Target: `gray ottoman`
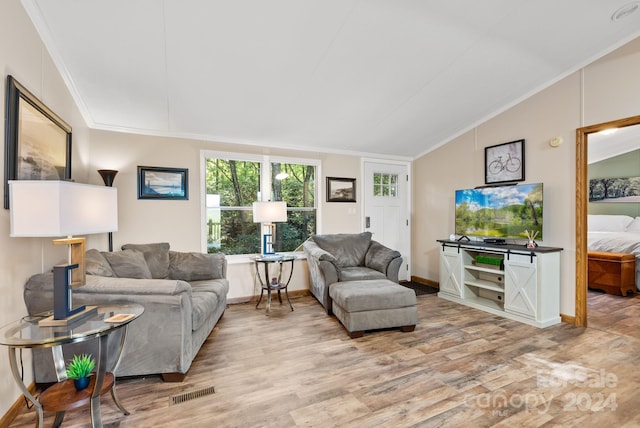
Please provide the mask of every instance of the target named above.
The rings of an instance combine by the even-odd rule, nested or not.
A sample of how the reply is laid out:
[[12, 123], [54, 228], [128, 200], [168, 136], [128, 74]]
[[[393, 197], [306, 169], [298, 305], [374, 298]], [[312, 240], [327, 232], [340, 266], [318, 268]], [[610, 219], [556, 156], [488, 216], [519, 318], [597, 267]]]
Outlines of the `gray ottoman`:
[[416, 296], [413, 290], [400, 285], [387, 279], [368, 280], [337, 282], [329, 285], [329, 295], [332, 300], [332, 306], [333, 312], [347, 330], [351, 338], [362, 337], [365, 330], [400, 327], [403, 332], [413, 331], [417, 322]]

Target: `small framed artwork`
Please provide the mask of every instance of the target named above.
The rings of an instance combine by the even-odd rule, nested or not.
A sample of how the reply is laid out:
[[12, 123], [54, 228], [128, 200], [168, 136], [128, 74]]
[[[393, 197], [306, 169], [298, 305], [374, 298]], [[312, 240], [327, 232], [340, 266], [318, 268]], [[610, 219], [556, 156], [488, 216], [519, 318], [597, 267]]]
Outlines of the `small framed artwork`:
[[348, 178], [326, 177], [327, 195], [327, 202], [356, 202], [356, 178]]
[[5, 208], [9, 209], [9, 180], [71, 180], [71, 154], [72, 128], [9, 74], [6, 84], [6, 110], [5, 157], [5, 187], [4, 204]]
[[523, 139], [485, 148], [485, 184], [490, 184], [525, 181], [525, 140]]
[[168, 168], [160, 167], [138, 166], [138, 199], [153, 199], [176, 200], [188, 200], [188, 169], [184, 168]]
[[612, 202], [635, 203], [640, 202], [640, 190], [635, 183], [640, 183], [640, 177], [636, 176], [631, 177], [625, 177], [613, 178], [609, 177], [597, 178], [593, 178], [589, 179], [588, 194], [588, 202]]

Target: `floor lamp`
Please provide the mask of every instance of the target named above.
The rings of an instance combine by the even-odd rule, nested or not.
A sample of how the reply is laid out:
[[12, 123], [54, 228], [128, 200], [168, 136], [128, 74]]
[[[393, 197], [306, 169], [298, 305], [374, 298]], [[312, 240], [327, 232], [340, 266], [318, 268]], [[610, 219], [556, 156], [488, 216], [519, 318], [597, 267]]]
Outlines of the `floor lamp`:
[[[105, 186], [112, 187], [113, 182], [118, 171], [116, 170], [102, 169], [97, 171], [101, 176], [104, 182]], [[108, 232], [108, 251], [111, 252], [113, 251], [113, 236], [112, 232]]]
[[276, 232], [276, 227], [275, 222], [287, 222], [287, 209], [286, 202], [253, 202], [253, 221], [256, 223], [262, 223], [262, 250], [264, 255], [275, 254], [274, 248]]
[[73, 308], [71, 288], [85, 285], [85, 238], [71, 236], [117, 231], [117, 189], [113, 188], [63, 181], [35, 180], [15, 180], [9, 181], [10, 199], [10, 237], [54, 237], [67, 236], [67, 238], [53, 240], [54, 245], [68, 245], [68, 260], [66, 264], [54, 266], [54, 298], [53, 317], [43, 320], [44, 325], [61, 325], [90, 313], [84, 306]]

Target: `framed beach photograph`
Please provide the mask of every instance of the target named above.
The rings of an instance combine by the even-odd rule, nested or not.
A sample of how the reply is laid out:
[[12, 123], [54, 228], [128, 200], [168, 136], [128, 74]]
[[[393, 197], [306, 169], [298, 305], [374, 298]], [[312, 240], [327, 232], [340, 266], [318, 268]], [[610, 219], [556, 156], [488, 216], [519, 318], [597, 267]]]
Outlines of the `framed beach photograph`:
[[138, 199], [153, 199], [176, 200], [188, 200], [188, 169], [184, 168], [168, 168], [160, 167], [138, 166]]
[[485, 184], [490, 184], [525, 181], [525, 153], [524, 146], [525, 140], [523, 139], [485, 148]]
[[5, 171], [5, 186], [4, 203], [5, 209], [9, 209], [9, 180], [71, 180], [71, 150], [72, 128], [10, 75], [7, 76], [6, 95]]
[[356, 202], [356, 178], [348, 178], [326, 177], [327, 195], [326, 202]]

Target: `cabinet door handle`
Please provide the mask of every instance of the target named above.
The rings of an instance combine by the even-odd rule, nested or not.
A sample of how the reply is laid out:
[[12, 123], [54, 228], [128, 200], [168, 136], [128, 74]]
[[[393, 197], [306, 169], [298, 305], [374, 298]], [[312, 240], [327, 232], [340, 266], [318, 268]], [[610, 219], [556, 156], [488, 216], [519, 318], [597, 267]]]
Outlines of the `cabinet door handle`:
[[365, 226], [366, 228], [370, 228], [370, 218], [368, 215], [365, 219]]

